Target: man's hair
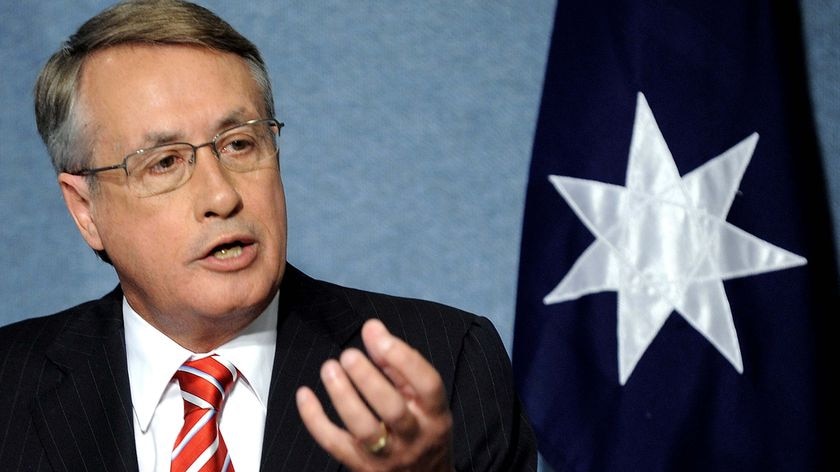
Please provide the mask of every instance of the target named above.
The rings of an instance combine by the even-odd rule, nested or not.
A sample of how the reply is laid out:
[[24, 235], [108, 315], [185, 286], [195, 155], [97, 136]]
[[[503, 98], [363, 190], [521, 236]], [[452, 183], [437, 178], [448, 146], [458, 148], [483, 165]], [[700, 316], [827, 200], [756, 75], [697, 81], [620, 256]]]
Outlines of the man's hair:
[[274, 107], [270, 83], [264, 62], [256, 46], [215, 14], [203, 7], [182, 0], [134, 0], [119, 3], [103, 11], [83, 24], [47, 62], [38, 77], [34, 90], [36, 119], [38, 130], [47, 148], [56, 172], [77, 171], [92, 164], [91, 130], [83, 130], [78, 111], [78, 92], [82, 68], [86, 59], [95, 52], [114, 46], [126, 44], [165, 45], [184, 45], [202, 47], [239, 56], [245, 60], [262, 94], [265, 110], [270, 116], [274, 116]]

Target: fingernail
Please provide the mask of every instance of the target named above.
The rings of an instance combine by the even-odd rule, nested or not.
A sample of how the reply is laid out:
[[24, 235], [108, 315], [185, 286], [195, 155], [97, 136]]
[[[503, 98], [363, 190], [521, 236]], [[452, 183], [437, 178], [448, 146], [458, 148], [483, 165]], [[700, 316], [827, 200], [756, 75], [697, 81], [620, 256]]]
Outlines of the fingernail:
[[342, 353], [341, 360], [341, 364], [347, 367], [354, 365], [359, 359], [360, 353], [353, 349], [349, 349]]
[[337, 370], [336, 366], [332, 363], [326, 363], [323, 367], [323, 375], [326, 380], [335, 380], [337, 377]]
[[380, 351], [383, 353], [390, 349], [393, 344], [393, 340], [390, 335], [386, 335], [377, 342], [377, 345]]

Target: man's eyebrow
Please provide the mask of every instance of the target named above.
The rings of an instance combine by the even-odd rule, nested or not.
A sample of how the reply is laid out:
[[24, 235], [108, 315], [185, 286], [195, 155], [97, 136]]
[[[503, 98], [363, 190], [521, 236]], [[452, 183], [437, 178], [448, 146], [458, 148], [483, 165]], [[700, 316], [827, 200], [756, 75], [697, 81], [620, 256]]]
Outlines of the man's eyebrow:
[[161, 131], [152, 131], [147, 133], [143, 137], [143, 147], [145, 148], [163, 145], [175, 142], [184, 142], [184, 136], [181, 132]]
[[[142, 148], [146, 148], [169, 144], [177, 142], [187, 142], [184, 134], [180, 131], [150, 131], [143, 135]], [[214, 132], [203, 139], [210, 140], [217, 133], [248, 120], [245, 108], [239, 108], [230, 112], [218, 121]]]
[[246, 112], [244, 108], [239, 108], [228, 113], [223, 119], [219, 120], [217, 128], [217, 132], [220, 132], [232, 126], [234, 126], [244, 122], [249, 119], [258, 118], [260, 117], [247, 118]]

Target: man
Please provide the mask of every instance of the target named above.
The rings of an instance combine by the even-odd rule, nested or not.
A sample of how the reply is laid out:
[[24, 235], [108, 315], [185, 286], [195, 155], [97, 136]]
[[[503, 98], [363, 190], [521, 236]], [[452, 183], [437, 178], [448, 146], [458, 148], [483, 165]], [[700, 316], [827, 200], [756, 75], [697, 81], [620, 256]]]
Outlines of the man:
[[4, 470], [331, 470], [343, 467], [353, 470], [535, 470], [535, 443], [511, 386], [509, 362], [497, 334], [488, 321], [441, 305], [363, 292], [313, 280], [286, 263], [285, 205], [276, 139], [283, 124], [274, 119], [273, 99], [264, 64], [255, 46], [206, 9], [176, 0], [122, 2], [91, 19], [48, 61], [37, 81], [35, 94], [37, 125], [50, 153], [67, 207], [86, 242], [115, 268], [121, 285], [104, 297], [45, 318], [28, 320], [0, 329], [0, 463]]

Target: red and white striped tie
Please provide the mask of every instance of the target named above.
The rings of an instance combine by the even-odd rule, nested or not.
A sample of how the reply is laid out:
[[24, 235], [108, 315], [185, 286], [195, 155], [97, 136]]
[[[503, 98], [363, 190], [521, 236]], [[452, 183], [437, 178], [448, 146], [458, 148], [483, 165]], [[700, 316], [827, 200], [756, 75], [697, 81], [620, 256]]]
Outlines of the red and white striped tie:
[[230, 391], [238, 376], [238, 370], [231, 364], [215, 355], [183, 363], [174, 376], [179, 382], [184, 403], [184, 424], [176, 440], [172, 455], [171, 472], [235, 472], [228, 451], [219, 429], [219, 420], [221, 408], [226, 396]]

